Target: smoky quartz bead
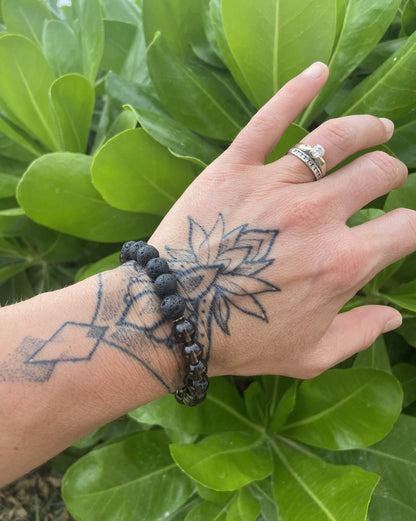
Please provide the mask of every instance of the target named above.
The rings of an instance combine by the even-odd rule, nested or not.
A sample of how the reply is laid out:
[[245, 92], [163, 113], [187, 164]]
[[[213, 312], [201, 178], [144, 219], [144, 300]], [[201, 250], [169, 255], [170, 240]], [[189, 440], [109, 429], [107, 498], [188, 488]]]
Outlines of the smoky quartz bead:
[[195, 342], [187, 346], [186, 344], [183, 348], [183, 350], [184, 356], [188, 363], [196, 363], [199, 358], [202, 354], [202, 349], [200, 345]]
[[193, 341], [195, 334], [195, 326], [190, 320], [183, 318], [183, 319], [174, 323], [173, 328], [173, 334], [176, 341], [180, 343], [188, 343]]

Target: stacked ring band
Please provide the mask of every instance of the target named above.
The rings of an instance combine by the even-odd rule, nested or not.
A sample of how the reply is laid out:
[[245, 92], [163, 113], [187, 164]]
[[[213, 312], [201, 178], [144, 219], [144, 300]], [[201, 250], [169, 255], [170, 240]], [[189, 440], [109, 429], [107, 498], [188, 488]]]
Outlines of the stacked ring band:
[[320, 145], [311, 146], [306, 144], [301, 143], [296, 146], [292, 148], [287, 152], [297, 157], [305, 163], [309, 168], [312, 172], [316, 181], [324, 177], [326, 173], [326, 164], [323, 156], [325, 152], [324, 148]]

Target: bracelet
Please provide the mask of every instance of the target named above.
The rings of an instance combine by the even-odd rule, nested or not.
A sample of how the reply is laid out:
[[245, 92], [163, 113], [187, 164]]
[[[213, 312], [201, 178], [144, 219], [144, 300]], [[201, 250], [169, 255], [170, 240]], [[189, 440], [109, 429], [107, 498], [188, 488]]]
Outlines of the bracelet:
[[175, 398], [181, 405], [194, 406], [200, 403], [205, 399], [209, 384], [207, 373], [207, 362], [203, 357], [203, 348], [195, 339], [196, 331], [195, 325], [188, 319], [184, 317], [186, 305], [185, 300], [177, 292], [177, 278], [170, 270], [167, 260], [160, 257], [157, 249], [143, 241], [130, 241], [123, 244], [120, 255], [121, 263], [135, 261], [142, 267], [153, 282], [155, 292], [161, 301], [161, 310], [163, 317], [173, 321], [172, 334], [177, 343], [182, 344], [182, 350], [188, 371], [184, 379], [184, 386], [175, 391]]

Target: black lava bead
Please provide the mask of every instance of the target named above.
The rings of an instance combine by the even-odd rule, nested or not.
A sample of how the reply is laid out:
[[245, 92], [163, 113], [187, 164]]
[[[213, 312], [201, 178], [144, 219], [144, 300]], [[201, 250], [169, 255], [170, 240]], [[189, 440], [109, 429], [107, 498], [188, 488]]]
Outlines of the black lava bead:
[[186, 342], [188, 343], [192, 341], [195, 335], [195, 326], [189, 319], [184, 319], [179, 322], [173, 324], [173, 334], [176, 341], [180, 343]]
[[132, 255], [132, 249], [136, 243], [134, 242], [136, 241], [129, 241], [125, 243], [124, 243], [121, 249], [120, 256], [120, 262], [123, 263], [133, 260], [134, 257]]
[[177, 294], [169, 295], [162, 300], [161, 305], [161, 311], [163, 316], [168, 319], [175, 320], [183, 316], [185, 309], [185, 300]]
[[202, 351], [201, 346], [197, 343], [196, 342], [190, 345], [185, 345], [183, 348], [183, 352], [186, 360], [192, 363], [196, 363], [201, 355], [202, 355]]
[[151, 259], [159, 256], [159, 254], [158, 250], [154, 247], [150, 245], [146, 244], [140, 248], [135, 251], [135, 260], [143, 267], [147, 266], [146, 265], [150, 260]]
[[158, 257], [154, 257], [148, 261], [145, 267], [145, 270], [147, 274], [153, 281], [159, 276], [165, 273], [169, 273], [169, 267], [168, 263], [165, 259]]
[[164, 274], [160, 275], [155, 279], [154, 284], [155, 293], [162, 299], [169, 295], [175, 294], [177, 290], [177, 279], [173, 274], [169, 273]]

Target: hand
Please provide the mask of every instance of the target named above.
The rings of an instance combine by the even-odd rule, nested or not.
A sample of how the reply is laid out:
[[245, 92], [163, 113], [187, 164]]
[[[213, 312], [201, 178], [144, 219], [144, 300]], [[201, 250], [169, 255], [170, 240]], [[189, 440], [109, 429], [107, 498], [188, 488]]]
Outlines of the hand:
[[[189, 307], [197, 317], [199, 338], [210, 357], [209, 371], [212, 376], [223, 374], [278, 374], [304, 378], [312, 377], [372, 344], [377, 336], [400, 325], [401, 317], [395, 309], [385, 306], [364, 306], [339, 314], [343, 305], [380, 270], [416, 249], [416, 211], [398, 209], [372, 221], [353, 228], [346, 226], [346, 220], [370, 201], [398, 187], [405, 181], [407, 170], [405, 164], [382, 152], [370, 152], [315, 183], [310, 169], [297, 157], [288, 155], [268, 165], [263, 162], [287, 127], [318, 93], [326, 81], [329, 70], [319, 62], [290, 81], [256, 114], [227, 150], [198, 177], [169, 212], [150, 241], [169, 259], [178, 276]], [[358, 151], [387, 142], [393, 131], [393, 123], [368, 115], [358, 115], [327, 121], [305, 137], [304, 143], [324, 146], [328, 171]]]

